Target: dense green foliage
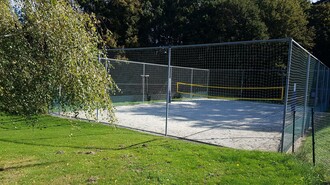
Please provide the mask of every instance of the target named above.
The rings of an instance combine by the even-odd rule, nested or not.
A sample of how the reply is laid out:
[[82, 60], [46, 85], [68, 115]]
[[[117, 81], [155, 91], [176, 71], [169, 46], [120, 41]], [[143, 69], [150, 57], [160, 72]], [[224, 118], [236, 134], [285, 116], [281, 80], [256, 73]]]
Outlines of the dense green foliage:
[[[91, 110], [98, 106], [111, 110], [110, 100], [108, 96], [109, 92], [115, 88], [111, 79], [95, 59], [98, 53], [97, 48], [104, 47], [103, 42], [109, 47], [129, 47], [190, 44], [292, 37], [301, 44], [314, 52], [324, 63], [328, 65], [329, 51], [329, 32], [330, 27], [329, 16], [330, 9], [329, 1], [323, 1], [313, 6], [308, 0], [192, 0], [147, 0], [143, 1], [133, 0], [98, 1], [84, 0], [76, 0], [80, 8], [71, 8], [67, 0], [53, 1], [22, 1], [23, 5], [19, 17], [15, 14], [8, 0], [0, 0], [0, 76], [0, 107], [3, 111], [28, 114], [44, 113], [55, 99], [64, 103]], [[81, 12], [94, 13], [95, 17]]]
[[314, 50], [316, 55], [321, 57], [326, 64], [327, 60], [323, 55], [329, 50], [329, 42], [327, 37], [329, 28], [329, 10], [325, 8], [329, 5], [325, 0], [322, 6], [316, 5], [312, 5], [309, 0], [174, 0], [144, 0], [146, 1], [132, 0], [98, 1], [86, 0], [77, 0], [86, 12], [93, 12], [97, 14], [103, 24], [103, 28], [107, 28], [113, 32], [117, 39], [119, 47], [174, 45], [207, 43], [218, 42], [280, 38], [291, 37], [300, 43], [306, 48], [311, 49], [316, 45]]
[[118, 43], [119, 46], [124, 46], [130, 47], [138, 45], [137, 28], [137, 23], [140, 17], [141, 8], [141, 4], [139, 0], [119, 0], [103, 1], [99, 1], [79, 0], [81, 7], [84, 11], [89, 13], [93, 12], [100, 21], [100, 24], [98, 24], [98, 29], [101, 34], [103, 34], [103, 38], [108, 42], [108, 46], [114, 46]]
[[144, 134], [136, 132], [93, 123], [83, 122], [75, 120], [67, 120], [46, 116], [40, 116], [39, 126], [34, 128], [29, 127], [22, 121], [22, 117], [1, 115], [0, 120], [0, 184], [128, 184], [320, 184], [323, 176], [310, 165], [303, 163], [292, 156], [278, 153], [237, 150], [187, 142], [179, 140]]
[[312, 39], [314, 35], [313, 31], [309, 30], [307, 26], [308, 22], [308, 18], [306, 12], [309, 7], [304, 4], [300, 4], [302, 0], [291, 0], [287, 1], [279, 0], [257, 0], [259, 7], [261, 11], [261, 15], [262, 19], [265, 23], [267, 25], [269, 37], [274, 38], [291, 37], [309, 49], [313, 46], [313, 41]]
[[7, 112], [29, 115], [45, 113], [55, 99], [63, 105], [68, 104], [80, 109], [93, 110], [98, 106], [108, 110], [112, 112], [111, 101], [109, 97], [109, 91], [115, 88], [112, 80], [109, 75], [105, 72], [104, 68], [97, 60], [99, 40], [94, 24], [96, 20], [91, 16], [76, 11], [65, 1], [38, 1], [34, 4], [30, 4], [31, 1], [25, 1], [21, 9], [23, 13], [17, 16], [13, 11], [7, 0], [0, 0], [0, 43], [1, 41], [0, 50], [0, 109]]
[[315, 46], [313, 49], [314, 54], [322, 61], [326, 63], [330, 66], [330, 3], [329, 1], [326, 3], [320, 3], [316, 5], [312, 6], [312, 8], [310, 12], [311, 17], [310, 26], [315, 29], [316, 36], [315, 41]]
[[[233, 0], [229, 1], [224, 1], [206, 2], [204, 7], [196, 14], [192, 16], [192, 22], [198, 22], [202, 24], [197, 26], [197, 32], [195, 36], [199, 38], [199, 43], [203, 42], [201, 35], [206, 35], [205, 42], [226, 42], [231, 41], [250, 40], [254, 40], [267, 39], [268, 37], [266, 25], [262, 21], [260, 17], [260, 13], [258, 8], [256, 4], [251, 0], [242, 1], [238, 0]], [[191, 44], [195, 40], [188, 35]], [[195, 18], [199, 18], [199, 14], [201, 14], [202, 19], [198, 20], [194, 20]], [[190, 29], [194, 30], [193, 28]]]

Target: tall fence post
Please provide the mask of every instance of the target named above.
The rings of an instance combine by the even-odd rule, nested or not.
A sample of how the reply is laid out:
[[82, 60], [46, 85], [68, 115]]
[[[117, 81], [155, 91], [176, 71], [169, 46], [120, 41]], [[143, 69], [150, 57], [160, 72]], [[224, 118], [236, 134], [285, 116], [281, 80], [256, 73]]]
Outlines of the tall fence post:
[[169, 47], [168, 50], [168, 85], [167, 89], [166, 106], [166, 113], [165, 130], [165, 136], [167, 136], [168, 123], [169, 107], [170, 100], [171, 96], [171, 47]]
[[108, 62], [109, 64], [110, 60], [105, 60], [105, 64], [106, 72], [109, 73], [108, 68]]
[[328, 67], [327, 71], [327, 75], [326, 90], [325, 88], [326, 93], [326, 97], [325, 104], [326, 102], [325, 109], [326, 111], [329, 107], [329, 82], [330, 74], [330, 70]]
[[295, 82], [294, 84], [293, 92], [292, 109], [292, 153], [294, 153], [295, 149], [295, 137], [296, 121], [296, 111], [297, 97], [297, 93], [296, 91], [297, 87]]
[[[107, 74], [111, 73], [110, 72], [109, 67], [111, 63], [111, 60], [108, 60], [106, 56], [105, 58], [103, 58], [105, 61], [105, 66]], [[107, 113], [106, 117], [108, 117], [108, 111], [106, 111], [106, 115]]]
[[304, 136], [307, 119], [308, 109], [308, 97], [309, 97], [308, 93], [309, 85], [310, 71], [311, 57], [309, 53], [308, 57], [307, 68], [306, 80], [305, 91], [305, 96], [303, 115], [303, 122], [302, 127], [301, 136]]
[[318, 64], [317, 72], [316, 83], [315, 95], [314, 100], [314, 107], [317, 108], [318, 100], [318, 95], [319, 81], [320, 66], [320, 65], [319, 61], [317, 64]]
[[294, 109], [293, 114], [293, 119], [292, 117], [293, 121], [292, 119], [293, 123], [293, 124], [292, 128], [293, 126], [292, 133], [292, 153], [294, 153], [295, 149], [295, 128], [296, 122], [295, 124], [296, 120], [295, 122], [296, 118], [295, 119], [296, 115], [296, 112]]
[[207, 82], [206, 83], [207, 87], [206, 91], [208, 92], [206, 92], [207, 94], [206, 98], [207, 97], [211, 96], [209, 94], [210, 77], [210, 69], [208, 69], [207, 74]]
[[[96, 121], [99, 121], [99, 104], [97, 101], [96, 115]], [[100, 65], [101, 63], [101, 57], [99, 52], [98, 57], [98, 61]]]
[[194, 72], [192, 68], [191, 71], [191, 75], [190, 84], [191, 82], [190, 91], [190, 98], [192, 98], [193, 84], [193, 78]]
[[62, 109], [61, 100], [61, 93], [62, 89], [60, 84], [59, 89], [59, 102], [58, 100], [59, 109], [58, 107], [59, 115], [61, 115], [61, 107]]
[[145, 71], [145, 64], [143, 64], [143, 74], [141, 75], [142, 79], [142, 101], [144, 104], [145, 100], [145, 76], [146, 78]]
[[242, 70], [241, 77], [241, 82], [240, 87], [241, 85], [240, 95], [241, 99], [243, 96], [243, 92], [244, 78], [245, 72], [246, 71]]
[[321, 96], [320, 94], [321, 107], [321, 111], [325, 111], [325, 105], [324, 107], [325, 101], [325, 94], [324, 96], [325, 92], [324, 91], [325, 87], [326, 79], [325, 81], [326, 75], [326, 71], [324, 68], [323, 70], [322, 74], [323, 72], [322, 84], [322, 88], [320, 89], [321, 91], [320, 90]]
[[314, 108], [311, 109], [312, 113], [311, 118], [312, 116], [311, 120], [312, 124], [311, 122], [312, 126], [312, 149], [313, 163], [314, 167], [315, 165], [315, 129], [314, 114]]
[[291, 38], [290, 37], [289, 42], [288, 60], [287, 68], [286, 85], [285, 83], [286, 88], [284, 105], [283, 116], [282, 134], [281, 139], [281, 151], [283, 154], [284, 150], [284, 142], [285, 130], [286, 114], [288, 103], [289, 86], [290, 80], [291, 65], [292, 57], [292, 45], [293, 43]]

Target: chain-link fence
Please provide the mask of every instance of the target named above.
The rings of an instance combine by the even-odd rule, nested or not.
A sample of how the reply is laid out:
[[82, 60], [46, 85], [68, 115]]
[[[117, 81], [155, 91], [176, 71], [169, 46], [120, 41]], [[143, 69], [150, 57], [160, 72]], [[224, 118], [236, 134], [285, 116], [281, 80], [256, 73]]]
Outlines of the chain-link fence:
[[[110, 67], [108, 71], [120, 89], [120, 92], [112, 96], [112, 100], [114, 103], [118, 103], [143, 102], [152, 102], [165, 100], [167, 92], [167, 77], [168, 67], [167, 65], [120, 60], [107, 58], [100, 58], [100, 61]], [[209, 69], [203, 69], [175, 66], [171, 66], [170, 68], [172, 75], [172, 82], [171, 89], [173, 93], [172, 96], [173, 99], [180, 98], [191, 98], [195, 93], [207, 95], [207, 89], [203, 89], [203, 91], [198, 91], [196, 87], [190, 86], [190, 84], [199, 84], [207, 87], [209, 73]]]
[[[227, 43], [181, 46], [142, 48], [131, 48], [111, 49], [99, 59], [122, 91], [110, 95], [116, 108], [117, 124], [126, 127], [203, 142], [224, 146], [243, 149], [278, 151], [284, 152], [295, 149], [294, 145], [306, 132], [310, 126], [311, 115], [310, 111], [313, 106], [321, 113], [329, 108], [329, 80], [330, 70], [292, 39], [279, 39], [275, 40], [235, 42]], [[107, 119], [97, 116], [98, 121], [104, 121]]]
[[[315, 165], [319, 166], [324, 170], [325, 178], [329, 183], [330, 181], [330, 149], [330, 113], [322, 112], [315, 112], [313, 116], [313, 128], [312, 130], [313, 134], [312, 139], [312, 143], [308, 142], [304, 145], [307, 147], [312, 147], [313, 152], [312, 150], [312, 156], [308, 159], [312, 159], [314, 164]], [[308, 146], [306, 144], [310, 144]]]
[[286, 151], [291, 150], [293, 153], [295, 149], [295, 142], [299, 143], [300, 139], [307, 131], [307, 129], [311, 127], [311, 108], [315, 107], [317, 111], [324, 112], [328, 110], [329, 106], [329, 90], [330, 86], [329, 83], [330, 72], [329, 68], [308, 52], [296, 42], [292, 40], [290, 41], [288, 63], [288, 67], [286, 87], [286, 96], [284, 116], [282, 142], [282, 151]]
[[311, 113], [311, 128], [309, 129], [309, 133], [304, 142], [304, 143], [297, 154], [297, 156], [305, 161], [315, 165], [319, 167], [323, 172], [325, 176], [324, 178], [328, 183], [330, 180], [330, 160], [329, 156], [330, 152], [330, 112], [320, 112], [316, 109], [313, 108], [310, 113]]
[[112, 68], [109, 73], [122, 91], [118, 94], [112, 96], [113, 101], [117, 104], [117, 112], [118, 124], [134, 128], [225, 146], [248, 149], [279, 150], [283, 115], [283, 105], [285, 94], [286, 65], [288, 61], [288, 43], [286, 39], [281, 40], [198, 45], [167, 47], [128, 49], [113, 49], [108, 51], [107, 58], [101, 58]]

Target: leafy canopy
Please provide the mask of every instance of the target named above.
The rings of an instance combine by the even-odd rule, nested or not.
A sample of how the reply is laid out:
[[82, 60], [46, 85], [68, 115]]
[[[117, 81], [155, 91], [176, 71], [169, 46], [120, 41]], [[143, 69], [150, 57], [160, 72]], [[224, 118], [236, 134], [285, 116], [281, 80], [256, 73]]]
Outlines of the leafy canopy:
[[292, 0], [288, 1], [284, 0], [254, 0], [258, 5], [261, 12], [261, 18], [266, 25], [268, 29], [268, 33], [270, 38], [278, 38], [291, 37], [300, 43], [302, 43], [305, 47], [309, 49], [313, 47], [313, 42], [314, 32], [308, 29], [308, 17], [306, 13], [305, 13], [309, 7], [304, 0]]
[[109, 110], [110, 115], [113, 116], [113, 109], [109, 95], [116, 87], [114, 83], [97, 59], [98, 52], [98, 47], [100, 40], [95, 27], [95, 17], [74, 10], [65, 0], [51, 1], [24, 1], [23, 5], [24, 17], [24, 21], [20, 21], [6, 0], [0, 0], [0, 42], [0, 109], [7, 112], [28, 115], [45, 113], [51, 104], [55, 101], [59, 101], [63, 107], [69, 105], [74, 109], [80, 109], [87, 110], [91, 112], [97, 107]]
[[102, 25], [113, 32], [118, 41], [118, 45], [127, 47], [138, 46], [174, 45], [219, 42], [262, 39], [291, 37], [310, 49], [313, 45], [314, 31], [308, 29], [308, 18], [307, 13], [311, 6], [310, 0], [292, 0], [288, 1], [284, 0], [143, 0], [145, 1], [131, 0], [97, 1], [89, 0], [78, 0], [84, 11], [96, 13], [98, 19], [106, 23]]
[[[138, 45], [137, 28], [137, 24], [140, 18], [141, 8], [141, 4], [139, 0], [121, 0], [101, 1], [81, 0], [77, 0], [83, 10], [90, 13], [92, 12], [95, 13], [99, 23], [97, 27], [99, 32], [103, 35], [103, 38], [107, 43], [110, 47], [115, 47], [117, 43], [120, 46], [125, 46], [132, 47]], [[111, 32], [108, 31], [111, 30]]]
[[315, 29], [316, 35], [315, 42], [315, 46], [313, 49], [314, 54], [322, 61], [329, 66], [330, 66], [330, 59], [329, 61], [330, 55], [330, 4], [329, 2], [325, 2], [323, 3], [318, 3], [317, 5], [313, 5], [311, 10], [310, 13], [310, 26]]

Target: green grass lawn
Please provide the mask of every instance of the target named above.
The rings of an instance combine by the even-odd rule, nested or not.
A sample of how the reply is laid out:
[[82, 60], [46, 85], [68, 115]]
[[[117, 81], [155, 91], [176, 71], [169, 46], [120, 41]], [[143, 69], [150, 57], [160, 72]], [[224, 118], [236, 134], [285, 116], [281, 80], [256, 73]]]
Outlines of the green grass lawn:
[[206, 145], [146, 134], [99, 124], [73, 120], [69, 120], [46, 116], [38, 117], [39, 121], [36, 127], [28, 126], [22, 117], [10, 116], [2, 114], [0, 118], [0, 184], [84, 184], [88, 183], [107, 184], [320, 184], [322, 178], [321, 174], [310, 165], [299, 160], [293, 156], [278, 153], [236, 150]]
[[[315, 150], [316, 158], [315, 163], [316, 161], [316, 167], [323, 171], [324, 177], [326, 181], [330, 184], [330, 124], [330, 120], [329, 119], [328, 123], [323, 124], [328, 126], [317, 130], [315, 134]], [[312, 163], [312, 138], [311, 134], [307, 137], [302, 146], [297, 154], [297, 157], [307, 162], [308, 163]]]

